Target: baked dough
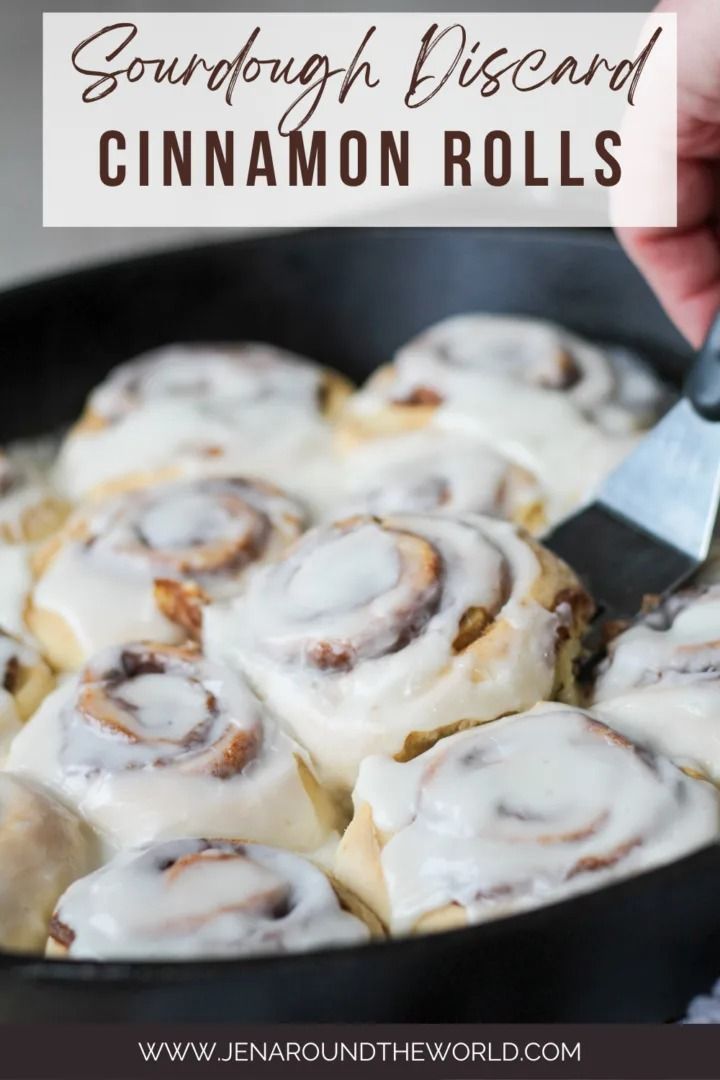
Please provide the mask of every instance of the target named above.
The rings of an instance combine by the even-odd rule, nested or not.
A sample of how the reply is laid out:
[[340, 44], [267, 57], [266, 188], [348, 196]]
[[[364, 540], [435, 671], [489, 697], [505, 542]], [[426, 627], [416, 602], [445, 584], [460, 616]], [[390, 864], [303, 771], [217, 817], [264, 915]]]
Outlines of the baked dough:
[[7, 949], [42, 952], [46, 938], [50, 917], [57, 899], [72, 881], [91, 870], [97, 861], [97, 852], [92, 834], [76, 815], [31, 780], [0, 771], [0, 947]]
[[381, 756], [364, 760], [353, 796], [355, 814], [338, 850], [336, 874], [399, 934], [442, 929], [483, 921], [550, 903], [674, 860], [716, 838], [720, 819], [720, 795], [709, 783], [687, 777], [668, 760], [638, 746], [585, 711], [555, 703], [543, 703], [528, 712], [448, 737], [411, 762], [399, 763]]

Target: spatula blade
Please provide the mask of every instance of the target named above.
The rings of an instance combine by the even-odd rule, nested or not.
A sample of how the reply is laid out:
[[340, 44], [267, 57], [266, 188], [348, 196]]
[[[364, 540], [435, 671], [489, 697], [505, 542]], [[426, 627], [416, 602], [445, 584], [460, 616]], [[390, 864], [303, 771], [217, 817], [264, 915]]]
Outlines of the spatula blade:
[[598, 616], [611, 620], [633, 618], [640, 610], [647, 595], [661, 595], [683, 583], [697, 568], [697, 562], [693, 557], [621, 518], [600, 503], [593, 503], [572, 518], [562, 523], [548, 536], [543, 538], [543, 543], [568, 563], [575, 570], [594, 599], [598, 608]]
[[637, 614], [646, 596], [661, 596], [682, 584], [706, 559], [715, 523], [720, 492], [720, 422], [706, 421], [684, 398], [642, 440], [634, 452], [607, 478], [594, 503], [559, 525], [543, 542], [568, 562], [582, 578], [605, 618], [629, 618]]

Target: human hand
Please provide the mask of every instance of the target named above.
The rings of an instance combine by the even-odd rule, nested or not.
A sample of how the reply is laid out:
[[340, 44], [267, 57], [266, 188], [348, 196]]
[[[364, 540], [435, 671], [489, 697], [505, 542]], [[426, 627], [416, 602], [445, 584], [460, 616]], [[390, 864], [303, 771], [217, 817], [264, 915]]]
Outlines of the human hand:
[[671, 318], [694, 346], [699, 346], [720, 306], [720, 6], [717, 0], [662, 0], [657, 7], [657, 12], [676, 12], [678, 19], [678, 203], [676, 228], [624, 228], [617, 231], [627, 252], [648, 280]]

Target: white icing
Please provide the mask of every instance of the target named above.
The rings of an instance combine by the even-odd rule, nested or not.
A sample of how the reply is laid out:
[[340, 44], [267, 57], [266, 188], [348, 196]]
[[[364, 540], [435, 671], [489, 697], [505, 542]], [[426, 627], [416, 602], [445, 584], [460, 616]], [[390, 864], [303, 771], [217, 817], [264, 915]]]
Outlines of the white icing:
[[[237, 591], [247, 566], [280, 553], [300, 533], [304, 513], [298, 503], [276, 490], [241, 479], [206, 479], [137, 490], [79, 514], [58, 551], [34, 588], [33, 607], [60, 615], [72, 631], [85, 657], [109, 645], [136, 638], [172, 643], [181, 641], [186, 634], [159, 611], [154, 596], [154, 580], [165, 578], [198, 583], [210, 597], [231, 596]], [[227, 548], [229, 565], [213, 567], [212, 560]], [[243, 544], [247, 544], [248, 556], [232, 559], [236, 550], [242, 555]], [[211, 560], [206, 572], [202, 572], [204, 555]], [[85, 526], [78, 535], [78, 524]]]
[[[444, 400], [434, 414], [433, 425], [452, 433], [465, 434], [480, 439], [494, 451], [524, 466], [538, 479], [549, 500], [548, 517], [553, 522], [587, 499], [605, 476], [635, 445], [637, 429], [653, 421], [667, 402], [656, 380], [622, 356], [614, 357], [549, 324], [524, 319], [469, 315], [443, 320], [397, 352], [389, 378], [385, 370], [375, 376], [351, 399], [349, 410], [360, 418], [370, 417], [392, 402], [402, 402], [421, 386], [439, 390]], [[562, 387], [562, 353], [572, 356], [579, 375], [576, 384]]]
[[[329, 829], [305, 788], [300, 770], [301, 752], [237, 676], [201, 658], [176, 659], [161, 650], [129, 645], [96, 656], [80, 675], [65, 682], [45, 700], [11, 745], [9, 767], [37, 777], [59, 792], [111, 840], [123, 846], [166, 837], [208, 835], [237, 837], [310, 850], [325, 840]], [[132, 669], [135, 657], [165, 656], [166, 670], [157, 674], [143, 670], [118, 680], [118, 673]], [[227, 753], [237, 742], [249, 748], [238, 772], [225, 770]], [[98, 707], [109, 723], [96, 720]]]
[[595, 709], [621, 731], [665, 754], [681, 765], [700, 772], [720, 783], [720, 584], [702, 591], [677, 594], [663, 604], [659, 610], [634, 625], [612, 643], [609, 659], [597, 680], [594, 693]]
[[277, 397], [302, 399], [308, 407], [316, 407], [321, 375], [320, 369], [303, 358], [264, 343], [249, 342], [241, 344], [170, 345], [152, 351], [116, 367], [90, 395], [89, 404], [92, 411], [110, 421], [149, 402], [171, 398], [189, 399], [199, 401], [216, 398], [255, 403]]
[[120, 854], [106, 866], [72, 886], [60, 900], [56, 917], [76, 935], [68, 951], [71, 957], [100, 959], [220, 957], [303, 952], [317, 948], [367, 942], [370, 935], [365, 923], [342, 909], [326, 876], [308, 861], [290, 853], [254, 845], [245, 847], [214, 841], [182, 839]]
[[424, 915], [456, 902], [465, 908], [470, 923], [554, 901], [677, 858], [716, 837], [720, 823], [720, 796], [710, 785], [687, 778], [668, 761], [638, 752], [581, 712], [558, 704], [540, 704], [529, 712], [449, 737], [407, 764], [371, 756], [362, 763], [353, 797], [356, 808], [368, 804], [376, 827], [387, 839], [380, 858], [395, 931], [406, 932]]
[[330, 429], [318, 409], [323, 371], [311, 363], [264, 345], [214, 349], [174, 346], [123, 367], [90, 397], [90, 408], [110, 421], [102, 430], [72, 432], [61, 448], [56, 474], [59, 487], [76, 499], [103, 484], [132, 474], [169, 470], [180, 476], [226, 475], [232, 472], [274, 480], [290, 478], [301, 496], [311, 491], [330, 447]]
[[[556, 616], [529, 597], [540, 571], [535, 553], [510, 525], [478, 517], [395, 516], [381, 524], [362, 519], [353, 526], [327, 526], [307, 534], [284, 560], [258, 571], [239, 598], [228, 605], [213, 605], [204, 616], [204, 640], [207, 653], [240, 669], [311, 754], [329, 783], [351, 788], [362, 757], [375, 752], [398, 753], [410, 732], [434, 730], [467, 718], [486, 721], [508, 711], [525, 708], [550, 693], [554, 681]], [[462, 615], [472, 606], [496, 611], [505, 577], [511, 590], [495, 619], [505, 625], [501, 644], [484, 655], [480, 671], [472, 651], [452, 652]], [[440, 581], [424, 578], [416, 562], [428, 549], [409, 547], [409, 573], [399, 574], [404, 533], [419, 536], [441, 560]], [[351, 662], [337, 670], [322, 670], [312, 660], [314, 646], [330, 642], [332, 655], [348, 650]], [[405, 640], [403, 614], [415, 601], [421, 622]], [[396, 549], [392, 531], [399, 531]]]
[[41, 950], [44, 946], [49, 918], [58, 896], [76, 878], [92, 869], [96, 855], [89, 832], [72, 812], [33, 783], [5, 772], [0, 772], [0, 945], [5, 948]]
[[331, 515], [336, 519], [356, 513], [378, 514], [442, 512], [452, 514], [471, 512], [511, 519], [532, 503], [542, 503], [543, 494], [532, 476], [510, 461], [495, 453], [477, 438], [427, 429], [361, 443], [345, 456], [342, 465], [345, 493], [338, 498]]

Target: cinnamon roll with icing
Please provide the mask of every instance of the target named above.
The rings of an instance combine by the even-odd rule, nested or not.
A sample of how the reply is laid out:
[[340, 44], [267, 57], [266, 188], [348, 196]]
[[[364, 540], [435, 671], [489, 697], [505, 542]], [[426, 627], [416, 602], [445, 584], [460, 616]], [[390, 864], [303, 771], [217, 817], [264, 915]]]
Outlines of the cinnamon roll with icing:
[[20, 729], [21, 724], [27, 721], [53, 686], [52, 672], [35, 648], [0, 630], [0, 758], [4, 757], [7, 744]]
[[322, 871], [302, 857], [280, 850], [225, 840], [179, 839], [121, 853], [101, 869], [71, 886], [60, 900], [51, 922], [47, 955], [84, 959], [178, 959], [250, 956], [304, 952], [326, 947], [367, 943], [379, 930], [379, 923], [360, 903], [335, 887]]
[[720, 584], [688, 589], [671, 596], [641, 618], [611, 642], [606, 660], [598, 673], [593, 696], [594, 710], [623, 732], [669, 757], [686, 770], [708, 777], [720, 784], [720, 588]]
[[434, 426], [480, 438], [491, 449], [528, 470], [547, 492], [550, 520], [557, 520], [590, 495], [605, 475], [634, 445], [636, 432], [650, 425], [668, 404], [668, 394], [638, 360], [620, 351], [603, 351], [557, 326], [526, 318], [474, 314], [451, 317], [424, 331], [398, 351], [391, 365], [379, 369], [357, 393], [349, 398], [339, 428], [344, 446], [369, 438]]
[[333, 809], [319, 787], [301, 750], [279, 729], [271, 716], [239, 677], [204, 659], [195, 647], [127, 643], [100, 653], [76, 676], [51, 694], [15, 739], [8, 759], [10, 768], [36, 777], [58, 792], [111, 840], [124, 846], [166, 837], [209, 835], [235, 837], [313, 851], [325, 841], [335, 823]]
[[545, 526], [544, 495], [536, 478], [525, 469], [502, 457], [474, 438], [431, 429], [363, 442], [343, 457], [344, 491], [340, 507], [334, 506], [334, 518], [362, 513], [378, 515], [390, 513], [478, 513], [513, 521], [536, 533]]
[[412, 757], [442, 734], [522, 709], [555, 692], [572, 692], [572, 660], [591, 605], [572, 572], [551, 554], [507, 524], [479, 516], [399, 515], [382, 519], [359, 516], [310, 531], [280, 561], [261, 569], [232, 604], [208, 608], [203, 629], [206, 652], [242, 670], [256, 690], [310, 753], [326, 783], [340, 789], [351, 789], [361, 760], [370, 752]]
[[208, 478], [140, 489], [78, 511], [63, 530], [34, 558], [38, 574], [26, 620], [53, 663], [63, 669], [76, 669], [97, 649], [137, 638], [176, 643], [199, 634], [204, 603], [236, 593], [248, 568], [279, 555], [303, 530], [306, 513], [299, 503], [268, 483], [237, 478]]
[[400, 763], [378, 756], [363, 761], [354, 794], [355, 815], [339, 847], [336, 868], [339, 879], [357, 892], [397, 934], [440, 929], [479, 922], [553, 902], [676, 859], [717, 837], [720, 814], [720, 795], [709, 783], [687, 777], [669, 761], [639, 746], [587, 713], [555, 703], [542, 703], [529, 712], [451, 736], [410, 762]]
[[103, 493], [186, 476], [227, 475], [235, 471], [274, 480], [286, 472], [290, 461], [298, 478], [305, 467], [313, 469], [329, 447], [328, 420], [334, 416], [351, 387], [342, 376], [271, 345], [259, 343], [176, 345], [160, 348], [116, 368], [90, 396], [85, 414], [62, 446], [56, 472], [60, 488], [76, 499], [98, 491]]
[[5, 949], [41, 952], [45, 944], [51, 914], [58, 898], [74, 879], [90, 872], [98, 862], [92, 834], [76, 815], [34, 782], [0, 771], [0, 946]]

